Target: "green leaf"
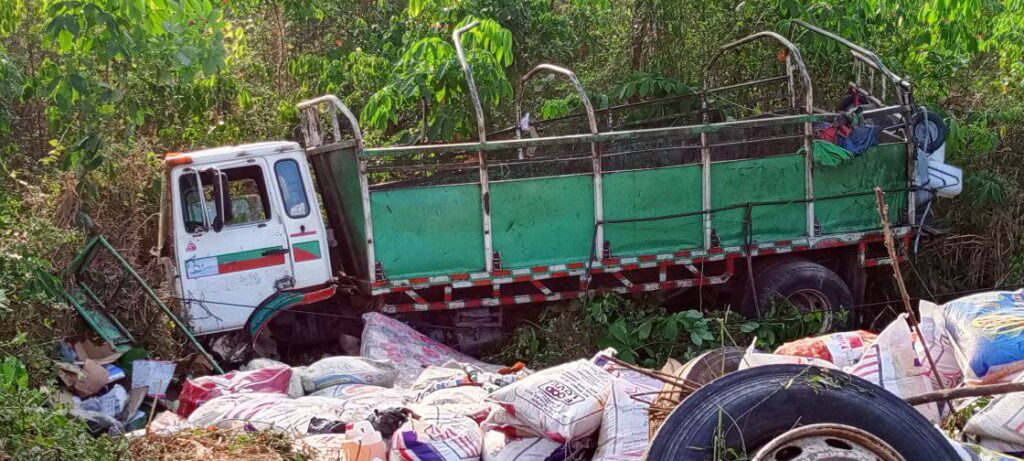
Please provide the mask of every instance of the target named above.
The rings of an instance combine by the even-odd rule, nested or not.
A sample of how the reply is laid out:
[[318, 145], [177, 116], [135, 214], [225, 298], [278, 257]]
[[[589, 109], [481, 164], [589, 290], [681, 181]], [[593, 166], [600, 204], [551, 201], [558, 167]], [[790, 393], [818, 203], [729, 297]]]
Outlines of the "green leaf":
[[29, 381], [28, 373], [24, 365], [16, 357], [6, 357], [0, 364], [0, 389], [9, 390], [23, 390], [28, 388]]
[[184, 52], [179, 50], [175, 54], [175, 56], [180, 63], [184, 66], [190, 66], [193, 60]]
[[652, 321], [648, 320], [640, 325], [637, 331], [638, 339], [645, 340], [649, 338], [653, 327]]
[[67, 29], [62, 29], [58, 34], [57, 39], [59, 47], [62, 52], [68, 52], [72, 50], [74, 37]]
[[659, 331], [659, 339], [665, 341], [675, 341], [678, 337], [679, 331], [678, 324], [674, 317], [670, 317], [662, 321]]
[[614, 338], [624, 344], [628, 344], [632, 342], [628, 331], [626, 327], [625, 319], [619, 319], [615, 322], [609, 326], [609, 334]]
[[759, 325], [758, 322], [753, 321], [749, 321], [744, 323], [740, 325], [740, 331], [744, 333], [750, 333], [758, 329]]

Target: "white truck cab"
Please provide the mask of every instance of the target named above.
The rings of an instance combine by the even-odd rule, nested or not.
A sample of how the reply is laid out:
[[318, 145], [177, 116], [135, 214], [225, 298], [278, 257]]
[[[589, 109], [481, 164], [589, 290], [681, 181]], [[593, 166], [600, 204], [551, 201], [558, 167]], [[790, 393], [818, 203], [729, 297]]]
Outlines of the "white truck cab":
[[165, 160], [170, 185], [171, 229], [177, 276], [176, 288], [196, 334], [208, 334], [241, 328], [259, 305], [276, 293], [325, 285], [332, 280], [327, 237], [304, 151], [295, 142], [264, 142], [169, 155]]

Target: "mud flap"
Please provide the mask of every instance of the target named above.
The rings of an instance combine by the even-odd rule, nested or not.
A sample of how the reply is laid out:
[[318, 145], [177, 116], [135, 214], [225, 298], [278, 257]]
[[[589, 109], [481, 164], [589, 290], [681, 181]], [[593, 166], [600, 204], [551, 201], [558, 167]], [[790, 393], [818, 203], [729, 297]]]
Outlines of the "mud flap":
[[330, 285], [314, 291], [305, 292], [294, 290], [278, 292], [262, 302], [250, 316], [245, 325], [245, 331], [249, 334], [250, 343], [255, 346], [259, 336], [265, 332], [266, 328], [273, 319], [282, 312], [295, 307], [307, 305], [328, 299], [334, 296], [337, 290], [337, 285]]

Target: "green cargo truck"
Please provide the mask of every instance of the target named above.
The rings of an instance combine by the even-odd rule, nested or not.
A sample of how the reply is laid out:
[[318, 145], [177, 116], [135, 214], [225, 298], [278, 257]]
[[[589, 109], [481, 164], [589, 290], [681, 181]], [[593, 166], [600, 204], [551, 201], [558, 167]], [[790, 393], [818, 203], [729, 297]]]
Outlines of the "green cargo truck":
[[[370, 309], [390, 313], [415, 313], [455, 326], [499, 327], [502, 310], [511, 306], [574, 299], [601, 292], [635, 293], [717, 287], [748, 315], [755, 315], [776, 294], [800, 307], [827, 312], [861, 302], [867, 268], [892, 263], [884, 250], [873, 188], [885, 189], [894, 233], [904, 252], [916, 229], [916, 149], [911, 126], [917, 112], [909, 82], [889, 71], [873, 53], [816, 27], [794, 21], [794, 31], [838, 44], [870, 78], [871, 88], [855, 87], [859, 117], [877, 127], [877, 141], [857, 156], [830, 164], [820, 124], [830, 125], [842, 114], [816, 103], [812, 79], [798, 46], [782, 35], [765, 31], [722, 46], [705, 69], [704, 87], [685, 95], [595, 110], [572, 71], [544, 64], [525, 75], [517, 91], [515, 127], [489, 133], [468, 65], [462, 59], [478, 128], [476, 141], [382, 147], [365, 146], [356, 117], [336, 97], [326, 96], [299, 103], [305, 145], [283, 142], [233, 146], [168, 156], [168, 226], [179, 294], [199, 334], [243, 329], [254, 338], [267, 330], [277, 342], [303, 342], [355, 326], [345, 315]], [[544, 73], [567, 79], [578, 98], [581, 113], [535, 122], [522, 104], [530, 83]], [[778, 49], [779, 74], [722, 83], [721, 61], [753, 45]], [[453, 34], [461, 58], [460, 36], [470, 25]]]

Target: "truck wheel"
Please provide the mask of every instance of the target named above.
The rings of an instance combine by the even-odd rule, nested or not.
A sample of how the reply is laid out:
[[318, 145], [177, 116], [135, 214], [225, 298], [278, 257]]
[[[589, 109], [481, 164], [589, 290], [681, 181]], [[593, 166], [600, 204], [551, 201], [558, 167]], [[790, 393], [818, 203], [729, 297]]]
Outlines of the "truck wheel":
[[[800, 447], [815, 448], [815, 437], [835, 447], [866, 448], [889, 447], [905, 460], [945, 460], [958, 459], [952, 445], [914, 408], [895, 395], [865, 380], [839, 371], [801, 365], [766, 365], [728, 374], [700, 388], [683, 401], [668, 417], [653, 438], [647, 459], [697, 461], [738, 458], [745, 459], [764, 449], [758, 459], [764, 459], [765, 452], [782, 455], [769, 458], [775, 460], [826, 459], [822, 457], [800, 457]], [[825, 433], [818, 429], [809, 434], [798, 434], [796, 428], [821, 429], [823, 424], [831, 428], [848, 428], [848, 431]], [[873, 453], [880, 459], [893, 459], [889, 450], [879, 449]], [[852, 456], [827, 459], [873, 459]]]
[[744, 314], [764, 316], [774, 302], [785, 300], [804, 312], [822, 312], [820, 333], [825, 333], [838, 323], [833, 313], [843, 307], [852, 307], [854, 303], [852, 294], [848, 286], [836, 273], [821, 265], [807, 260], [797, 259], [767, 266], [756, 275], [754, 281], [756, 297], [745, 283], [741, 305]]

